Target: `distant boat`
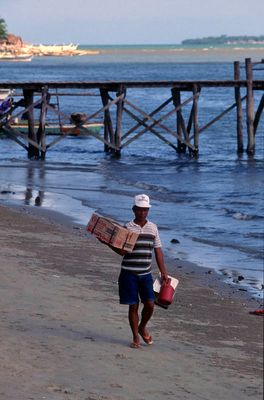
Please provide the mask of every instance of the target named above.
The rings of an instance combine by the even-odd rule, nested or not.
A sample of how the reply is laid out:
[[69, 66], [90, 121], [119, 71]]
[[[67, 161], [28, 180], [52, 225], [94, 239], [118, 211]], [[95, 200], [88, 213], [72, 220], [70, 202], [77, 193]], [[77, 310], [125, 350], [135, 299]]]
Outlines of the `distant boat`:
[[[89, 137], [92, 134], [99, 134], [100, 130], [105, 125], [102, 123], [86, 123], [79, 127], [72, 124], [66, 124], [62, 125], [54, 124], [46, 124], [45, 129], [45, 134], [53, 136], [67, 136], [85, 138]], [[17, 123], [10, 124], [10, 127], [17, 130], [21, 133], [26, 134], [28, 133], [28, 124], [25, 122], [21, 122]], [[37, 122], [35, 125], [35, 131], [37, 131], [39, 125]], [[0, 135], [3, 134], [6, 136], [4, 131], [0, 131]]]
[[52, 52], [69, 51], [76, 50], [78, 46], [78, 44], [74, 44], [70, 43], [71, 44], [62, 44], [44, 45], [41, 44], [32, 46], [36, 48], [37, 48], [41, 51], [46, 52]]
[[41, 44], [28, 46], [28, 51], [29, 51], [33, 54], [39, 56], [56, 56], [71, 55], [75, 55], [77, 51], [78, 44], [74, 44], [70, 43], [71, 44], [67, 44], [55, 45], [57, 44], [51, 45], [43, 45]]
[[30, 62], [32, 59], [32, 55], [20, 54], [14, 55], [16, 54], [8, 53], [0, 53], [0, 63], [1, 61], [18, 62]]

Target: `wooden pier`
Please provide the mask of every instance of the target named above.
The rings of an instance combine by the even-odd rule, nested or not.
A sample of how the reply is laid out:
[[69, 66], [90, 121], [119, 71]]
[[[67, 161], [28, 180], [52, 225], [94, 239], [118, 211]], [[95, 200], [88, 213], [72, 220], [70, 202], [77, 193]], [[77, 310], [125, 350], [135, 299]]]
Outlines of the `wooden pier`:
[[[253, 155], [255, 151], [255, 137], [264, 106], [264, 97], [263, 93], [255, 112], [254, 97], [254, 91], [264, 91], [264, 80], [254, 80], [253, 75], [254, 68], [264, 64], [264, 60], [254, 63], [249, 59], [245, 59], [245, 66], [241, 66], [239, 62], [234, 62], [234, 80], [164, 81], [64, 82], [0, 82], [0, 88], [22, 90], [21, 98], [17, 101], [13, 101], [11, 107], [0, 114], [0, 129], [9, 137], [14, 140], [26, 150], [30, 159], [45, 159], [47, 150], [78, 128], [102, 142], [105, 151], [117, 156], [121, 155], [121, 150], [146, 133], [150, 133], [157, 137], [171, 147], [178, 153], [185, 153], [188, 149], [190, 156], [197, 156], [199, 152], [199, 138], [201, 133], [205, 131], [230, 111], [236, 108], [237, 118], [237, 153], [244, 153], [243, 124], [243, 110], [242, 103], [246, 101], [246, 120], [247, 142], [246, 151], [248, 155]], [[57, 100], [57, 107], [51, 103], [51, 99], [66, 96], [87, 96], [87, 109], [89, 109], [88, 102], [91, 95], [100, 96], [102, 104], [96, 111], [89, 115], [80, 113], [79, 118], [72, 120], [73, 127], [66, 132], [61, 131], [61, 135], [47, 144], [46, 139], [46, 116], [48, 111], [56, 116], [59, 124], [63, 127], [62, 120], [71, 120], [71, 115], [66, 114], [61, 110]], [[234, 102], [203, 126], [199, 126], [199, 99], [204, 88], [214, 88], [216, 98], [218, 88], [234, 88]], [[146, 111], [129, 98], [129, 94], [135, 89], [168, 89], [168, 98], [152, 111]], [[101, 119], [103, 123], [103, 134], [90, 131], [85, 127], [87, 123]], [[22, 115], [27, 118], [28, 134], [23, 133], [16, 128], [14, 122]], [[128, 116], [133, 123], [125, 132], [123, 121], [124, 115]], [[183, 109], [188, 103], [191, 107], [188, 118], [184, 118]], [[175, 116], [175, 128], [173, 129], [166, 123], [171, 116]], [[242, 67], [246, 68], [246, 79], [242, 80], [239, 75]], [[35, 129], [35, 110], [39, 108], [38, 125]], [[182, 102], [182, 95], [185, 91], [189, 93], [188, 98]], [[81, 89], [82, 93], [72, 93], [73, 89]], [[241, 96], [241, 89], [246, 91], [245, 95]], [[89, 92], [96, 89], [97, 94]], [[65, 93], [59, 90], [70, 90]]]

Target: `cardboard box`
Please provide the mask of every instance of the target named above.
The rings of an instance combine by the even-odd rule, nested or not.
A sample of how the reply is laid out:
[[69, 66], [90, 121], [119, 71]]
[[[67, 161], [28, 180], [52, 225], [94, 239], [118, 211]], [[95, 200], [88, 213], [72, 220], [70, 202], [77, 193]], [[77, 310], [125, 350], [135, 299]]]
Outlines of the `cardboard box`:
[[132, 251], [138, 237], [138, 234], [130, 231], [115, 221], [111, 219], [102, 216], [94, 213], [88, 223], [87, 227], [87, 231], [94, 235], [98, 238], [116, 248], [125, 250], [128, 252]]

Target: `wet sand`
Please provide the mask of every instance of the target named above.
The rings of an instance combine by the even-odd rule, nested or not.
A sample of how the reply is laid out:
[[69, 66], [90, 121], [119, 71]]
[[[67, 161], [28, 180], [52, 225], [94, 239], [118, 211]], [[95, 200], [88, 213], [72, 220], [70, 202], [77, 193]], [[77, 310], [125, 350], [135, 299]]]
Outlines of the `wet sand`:
[[[0, 205], [0, 239], [1, 243], [0, 262], [1, 275], [0, 288], [1, 321], [0, 326], [0, 400], [28, 400], [32, 399], [67, 400], [135, 400], [171, 399], [206, 400], [262, 399], [262, 354], [263, 318], [248, 313], [260, 306], [258, 302], [239, 290], [234, 290], [223, 284], [217, 275], [178, 260], [167, 260], [169, 272], [180, 280], [173, 305], [167, 310], [156, 307], [150, 327], [155, 343], [151, 346], [142, 345], [142, 349], [136, 350], [129, 347], [131, 336], [127, 320], [127, 308], [118, 304], [117, 281], [120, 263], [120, 257], [86, 233], [83, 228], [73, 225], [64, 219], [58, 220], [51, 213], [45, 214], [27, 207], [8, 208]], [[158, 272], [154, 266], [154, 276]]]

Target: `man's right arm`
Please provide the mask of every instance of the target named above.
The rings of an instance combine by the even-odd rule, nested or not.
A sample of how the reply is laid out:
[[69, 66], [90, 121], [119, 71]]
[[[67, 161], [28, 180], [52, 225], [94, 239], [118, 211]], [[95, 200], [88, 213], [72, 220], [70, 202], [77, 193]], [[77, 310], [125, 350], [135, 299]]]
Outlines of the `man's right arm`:
[[116, 253], [122, 256], [124, 256], [127, 252], [126, 250], [122, 249], [116, 248], [108, 244], [107, 244], [109, 248], [110, 248]]
[[108, 243], [107, 243], [102, 240], [98, 238], [97, 238], [99, 241], [105, 245], [106, 245], [116, 253], [120, 255], [120, 256], [124, 256], [127, 252], [126, 250], [122, 249], [116, 248], [112, 246]]

